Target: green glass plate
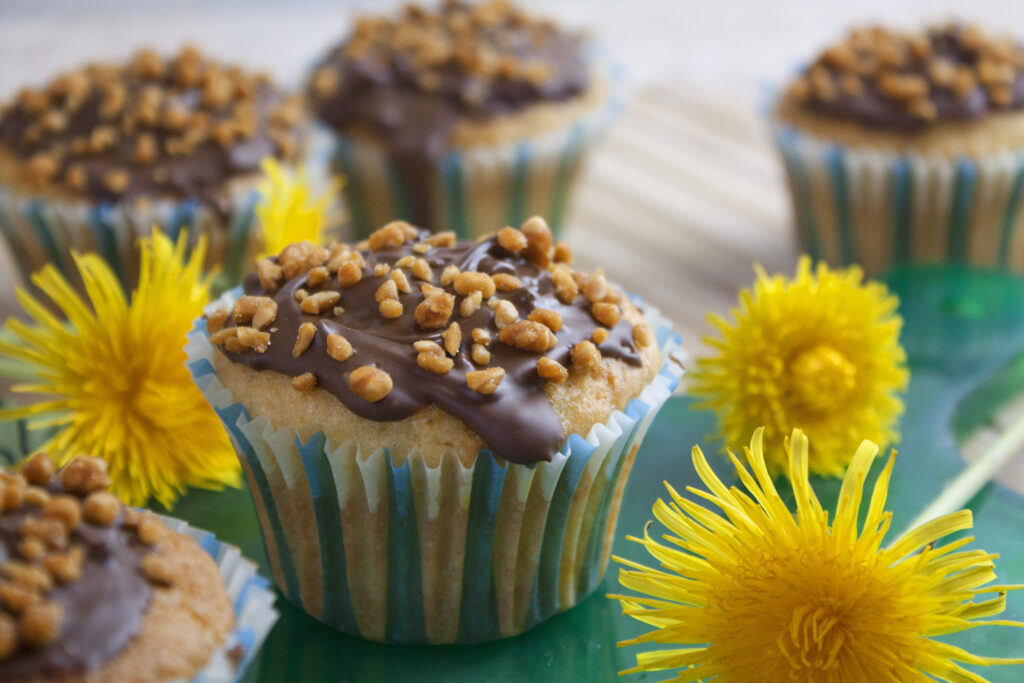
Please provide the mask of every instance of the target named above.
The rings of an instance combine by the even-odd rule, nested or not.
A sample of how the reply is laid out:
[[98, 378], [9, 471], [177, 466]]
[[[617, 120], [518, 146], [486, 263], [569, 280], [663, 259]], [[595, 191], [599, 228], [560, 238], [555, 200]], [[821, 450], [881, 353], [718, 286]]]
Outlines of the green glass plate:
[[[955, 444], [991, 417], [1004, 402], [1024, 390], [1024, 282], [1009, 276], [966, 270], [919, 267], [892, 272], [886, 280], [902, 299], [901, 309], [906, 321], [904, 341], [911, 359], [912, 377], [902, 429], [903, 437], [892, 481], [889, 508], [894, 511], [894, 529], [899, 530], [964, 467]], [[346, 636], [320, 624], [283, 600], [278, 600], [282, 617], [243, 679], [248, 682], [311, 681], [653, 681], [666, 679], [665, 671], [619, 678], [616, 672], [634, 665], [637, 647], [617, 649], [616, 642], [646, 631], [647, 627], [621, 615], [619, 605], [603, 596], [618, 589], [614, 563], [596, 593], [574, 608], [516, 638], [473, 646], [386, 646]], [[715, 430], [710, 414], [691, 411], [689, 398], [670, 399], [652, 426], [639, 453], [623, 502], [614, 553], [647, 563], [645, 551], [624, 536], [641, 534], [655, 499], [664, 495], [663, 480], [678, 488], [699, 484], [690, 463], [689, 447], [697, 443], [710, 455], [720, 447], [707, 436]], [[1024, 583], [1024, 498], [1002, 487], [989, 485], [971, 501], [978, 546], [1003, 555], [996, 566], [1002, 583]], [[239, 545], [245, 554], [266, 564], [256, 518], [247, 490], [220, 492], [192, 491], [170, 513], [217, 534], [220, 539]], [[947, 639], [972, 651], [995, 656], [1024, 656], [1024, 629], [985, 627]], [[10, 424], [0, 436], [10, 458], [31, 447], [29, 434]], [[999, 667], [978, 672], [994, 681], [1024, 681], [1024, 667]], [[822, 500], [833, 504], [838, 491], [838, 479], [813, 482]], [[1006, 618], [1024, 620], [1024, 594], [1010, 594]], [[719, 458], [715, 468], [726, 478], [730, 468]]]

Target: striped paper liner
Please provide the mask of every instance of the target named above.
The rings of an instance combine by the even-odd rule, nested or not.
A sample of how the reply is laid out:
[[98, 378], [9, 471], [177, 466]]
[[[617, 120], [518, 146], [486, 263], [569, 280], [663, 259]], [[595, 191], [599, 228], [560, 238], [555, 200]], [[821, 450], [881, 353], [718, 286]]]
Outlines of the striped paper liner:
[[[517, 226], [533, 215], [544, 216], [553, 232], [558, 234], [564, 223], [573, 187], [587, 151], [622, 109], [622, 70], [613, 66], [603, 69], [608, 91], [607, 100], [569, 126], [510, 144], [461, 148], [448, 150], [429, 174], [431, 225], [455, 231], [458, 237], [474, 239], [496, 231], [507, 225]], [[334, 133], [334, 166], [345, 178], [343, 190], [352, 226], [357, 237], [365, 237], [392, 219], [413, 219], [410, 190], [403, 181], [385, 146]]]
[[280, 615], [274, 607], [276, 598], [267, 580], [257, 574], [257, 565], [243, 556], [237, 547], [219, 541], [212, 533], [197, 529], [178, 519], [157, 515], [169, 529], [187, 536], [199, 545], [216, 562], [234, 611], [235, 623], [225, 641], [216, 649], [205, 667], [192, 679], [192, 683], [232, 683], [239, 680]]
[[231, 210], [225, 215], [196, 199], [137, 202], [95, 202], [26, 196], [8, 187], [0, 186], [0, 230], [12, 254], [24, 281], [48, 263], [54, 264], [69, 281], [81, 287], [71, 252], [96, 252], [105, 259], [128, 290], [137, 283], [139, 272], [139, 254], [136, 243], [139, 238], [149, 236], [155, 225], [175, 240], [182, 229], [188, 229], [190, 244], [194, 245], [201, 235], [206, 236], [208, 248], [206, 268], [220, 267], [225, 281], [236, 283], [251, 268], [258, 249], [259, 234], [254, 209], [260, 196], [253, 182], [238, 183], [231, 193]]
[[[586, 437], [573, 433], [551, 461], [529, 466], [497, 461], [487, 449], [467, 468], [452, 454], [446, 454], [436, 468], [428, 468], [416, 451], [396, 459], [388, 448], [362, 454], [355, 440], [334, 445], [319, 431], [304, 443], [290, 427], [277, 428], [265, 417], [253, 418], [217, 378], [210, 359], [215, 352], [200, 318], [186, 345], [192, 377], [224, 423], [239, 456], [256, 507], [274, 579], [286, 597], [318, 620], [342, 631], [376, 641], [408, 643], [469, 643], [513, 636], [578, 603], [599, 585], [607, 565], [625, 485], [642, 439], [655, 414], [680, 382], [680, 337], [650, 308], [646, 316], [655, 328], [664, 361], [658, 376], [622, 411], [615, 411], [604, 424], [595, 425]], [[230, 306], [238, 289], [227, 293], [213, 307]]]
[[910, 262], [967, 264], [984, 267], [1024, 271], [1024, 221], [1020, 209], [1024, 179], [1024, 151], [1016, 150], [985, 157], [948, 159], [848, 147], [817, 138], [775, 121], [773, 133], [785, 165], [800, 241], [806, 253], [835, 265], [860, 263], [868, 275], [879, 273], [891, 264]]

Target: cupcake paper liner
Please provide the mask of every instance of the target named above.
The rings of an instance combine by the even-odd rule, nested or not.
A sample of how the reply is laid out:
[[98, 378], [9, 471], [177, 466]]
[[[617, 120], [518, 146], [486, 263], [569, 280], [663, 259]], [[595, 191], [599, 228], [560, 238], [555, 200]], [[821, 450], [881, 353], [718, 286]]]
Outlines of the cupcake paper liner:
[[773, 133], [784, 162], [801, 243], [807, 254], [835, 265], [860, 263], [870, 276], [895, 262], [959, 263], [1024, 271], [1024, 218], [1020, 210], [1024, 180], [1024, 151], [1016, 150], [985, 157], [954, 159], [853, 148], [823, 140], [776, 121]]
[[216, 563], [233, 607], [235, 618], [234, 627], [221, 646], [215, 650], [206, 666], [192, 679], [192, 683], [229, 683], [240, 680], [244, 671], [279, 617], [274, 605], [276, 598], [267, 580], [257, 574], [257, 565], [243, 556], [237, 547], [219, 541], [212, 533], [197, 529], [178, 519], [157, 515], [170, 530], [186, 535], [198, 544]]
[[[469, 643], [513, 636], [578, 603], [598, 585], [607, 566], [625, 484], [642, 439], [656, 412], [680, 382], [679, 336], [650, 308], [647, 317], [655, 328], [664, 361], [658, 376], [622, 411], [617, 411], [585, 436], [573, 433], [553, 460], [530, 466], [499, 462], [485, 449], [468, 469], [451, 453], [435, 468], [427, 468], [415, 452], [396, 459], [388, 448], [362, 454], [355, 440], [333, 445], [320, 431], [303, 443], [291, 427], [276, 428], [264, 417], [254, 419], [216, 377], [210, 358], [215, 352], [200, 318], [186, 345], [192, 377], [225, 424], [239, 456], [257, 510], [274, 579], [287, 598], [320, 621], [347, 633], [378, 641], [409, 643]], [[214, 307], [230, 305], [238, 289], [226, 294]]]
[[[605, 73], [607, 99], [570, 126], [512, 143], [492, 146], [482, 145], [447, 151], [429, 176], [432, 225], [455, 231], [459, 238], [475, 238], [494, 232], [507, 225], [519, 225], [532, 215], [542, 215], [557, 235], [563, 225], [572, 189], [586, 153], [622, 107], [621, 70], [609, 67]], [[334, 132], [334, 167], [345, 176], [344, 194], [352, 225], [358, 237], [366, 237], [374, 230], [396, 218], [413, 219], [412, 196], [383, 145], [361, 141]]]
[[149, 236], [155, 225], [175, 240], [182, 229], [189, 230], [189, 243], [194, 246], [201, 235], [206, 237], [208, 248], [206, 265], [220, 267], [226, 281], [237, 282], [252, 265], [257, 249], [258, 228], [254, 210], [260, 195], [252, 182], [239, 183], [230, 193], [231, 208], [226, 216], [197, 199], [180, 200], [153, 200], [146, 202], [93, 202], [26, 195], [0, 184], [0, 228], [24, 281], [48, 263], [52, 263], [74, 284], [81, 286], [70, 251], [99, 253], [109, 264], [127, 289], [135, 285], [139, 274], [139, 255], [136, 243], [139, 238]]

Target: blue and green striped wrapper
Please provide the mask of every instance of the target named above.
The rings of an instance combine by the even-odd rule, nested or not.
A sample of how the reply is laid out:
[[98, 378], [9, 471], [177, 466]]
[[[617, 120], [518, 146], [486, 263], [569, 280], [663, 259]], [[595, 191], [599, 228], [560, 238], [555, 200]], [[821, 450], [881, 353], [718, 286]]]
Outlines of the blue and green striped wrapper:
[[[513, 636], [578, 603], [599, 585], [607, 565], [625, 485], [643, 436], [660, 407], [678, 385], [682, 371], [678, 337], [654, 311], [647, 310], [662, 352], [663, 365], [659, 373], [629, 405], [583, 435], [572, 434], [551, 461], [529, 466], [498, 461], [488, 450], [479, 451], [473, 463], [465, 468], [455, 454], [446, 454], [436, 468], [427, 467], [418, 452], [398, 453], [382, 448], [372, 453], [360, 452], [358, 442], [330, 443], [320, 431], [303, 443], [293, 428], [275, 426], [265, 417], [253, 418], [217, 378], [212, 363], [213, 348], [200, 318], [185, 347], [192, 377], [223, 422], [238, 453], [254, 501], [274, 579], [285, 596], [315, 618], [346, 633], [377, 641], [404, 643], [469, 643]], [[238, 290], [226, 294], [214, 307], [230, 306]]]
[[[603, 101], [570, 125], [510, 143], [498, 145], [449, 148], [429, 171], [426, 181], [430, 191], [430, 225], [455, 231], [459, 238], [473, 239], [495, 232], [508, 225], [517, 226], [531, 216], [542, 215], [557, 236], [564, 224], [574, 184], [586, 155], [622, 107], [621, 69], [609, 67], [602, 70], [602, 84], [606, 91]], [[334, 132], [333, 168], [344, 177], [343, 191], [351, 225], [357, 237], [363, 238], [393, 219], [414, 220], [411, 193], [383, 145]]]
[[237, 547], [219, 541], [212, 533], [197, 529], [178, 519], [158, 515], [162, 522], [172, 531], [188, 536], [212, 558], [218, 568], [234, 612], [234, 624], [225, 641], [216, 648], [205, 666], [191, 679], [192, 683], [233, 683], [239, 680], [279, 617], [274, 605], [276, 597], [267, 580], [257, 574], [257, 565], [243, 556]]
[[1015, 150], [984, 157], [946, 158], [847, 146], [817, 138], [782, 122], [773, 121], [773, 133], [785, 167], [799, 239], [806, 254], [834, 265], [860, 264], [869, 275], [878, 274], [889, 265], [903, 263], [953, 263], [1024, 272], [1024, 216], [1020, 215], [1024, 182], [1024, 150]]
[[0, 230], [24, 281], [28, 282], [31, 274], [52, 262], [77, 288], [81, 286], [71, 251], [97, 253], [109, 264], [128, 290], [137, 284], [140, 264], [137, 240], [150, 235], [154, 225], [175, 239], [182, 230], [187, 230], [190, 244], [194, 245], [203, 235], [207, 242], [206, 270], [218, 268], [227, 282], [237, 282], [251, 269], [259, 248], [259, 231], [254, 209], [259, 198], [255, 179], [235, 182], [228, 194], [228, 211], [223, 213], [196, 199], [155, 199], [146, 201], [94, 202], [24, 194], [9, 186], [0, 185]]

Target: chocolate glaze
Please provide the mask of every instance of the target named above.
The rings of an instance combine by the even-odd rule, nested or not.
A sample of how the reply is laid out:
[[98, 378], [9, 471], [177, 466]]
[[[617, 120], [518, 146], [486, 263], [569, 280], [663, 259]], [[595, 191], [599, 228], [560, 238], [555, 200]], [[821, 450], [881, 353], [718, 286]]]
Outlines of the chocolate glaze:
[[[271, 344], [267, 352], [231, 353], [219, 347], [230, 359], [258, 370], [272, 370], [293, 377], [309, 371], [316, 375], [318, 386], [335, 395], [351, 412], [374, 421], [393, 421], [405, 418], [432, 403], [473, 429], [494, 454], [506, 460], [522, 464], [549, 460], [563, 446], [566, 436], [543, 388], [545, 381], [538, 377], [535, 366], [540, 356], [498, 342], [491, 309], [485, 303], [472, 315], [463, 319], [457, 310], [462, 297], [456, 296], [456, 308], [449, 322], [458, 322], [462, 330], [462, 350], [454, 358], [454, 369], [440, 376], [418, 367], [413, 342], [424, 338], [441, 343], [442, 330], [423, 330], [415, 323], [413, 311], [422, 299], [419, 280], [409, 277], [413, 292], [399, 295], [405, 313], [392, 321], [381, 316], [373, 294], [386, 278], [371, 275], [376, 263], [392, 264], [403, 256], [414, 255], [411, 242], [399, 248], [363, 253], [366, 260], [363, 280], [354, 287], [342, 289], [333, 278], [322, 288], [307, 286], [305, 274], [286, 282], [277, 292], [267, 293], [253, 274], [243, 282], [246, 294], [273, 297], [278, 306], [277, 318], [271, 325]], [[454, 264], [461, 270], [513, 274], [524, 284], [513, 292], [496, 292], [495, 297], [513, 302], [523, 320], [536, 307], [560, 312], [563, 322], [556, 347], [543, 354], [569, 367], [571, 349], [576, 343], [589, 339], [598, 324], [591, 315], [589, 302], [581, 295], [570, 305], [563, 304], [556, 296], [549, 272], [500, 246], [493, 237], [477, 243], [462, 240], [449, 248], [434, 248], [423, 256], [433, 268], [435, 287], [444, 266]], [[482, 327], [492, 335], [490, 367], [502, 366], [507, 374], [494, 394], [482, 395], [466, 387], [466, 372], [480, 369], [468, 359], [473, 328]], [[347, 383], [349, 372], [363, 365], [375, 365], [391, 375], [395, 388], [382, 400], [372, 404], [354, 395]], [[623, 317], [599, 347], [601, 354], [639, 367], [643, 360], [632, 341], [632, 325]], [[341, 291], [342, 316], [303, 314], [293, 294], [302, 287], [311, 293], [326, 290]], [[354, 355], [342, 363], [326, 354], [326, 335], [330, 333], [341, 333], [352, 343]], [[303, 322], [313, 322], [319, 331], [308, 350], [297, 359], [291, 355], [298, 328]]]
[[[853, 120], [871, 127], [911, 132], [922, 129], [937, 121], [978, 119], [993, 110], [1019, 109], [1024, 106], [1024, 73], [1016, 71], [1012, 87], [1012, 103], [1007, 107], [995, 107], [983, 85], [978, 84], [962, 98], [947, 88], [931, 86], [929, 96], [937, 111], [934, 121], [927, 121], [909, 112], [903, 103], [884, 94], [879, 88], [877, 78], [863, 79], [864, 91], [854, 96], [837, 89], [835, 98], [828, 100], [813, 99], [804, 104], [808, 109], [826, 115]], [[963, 27], [953, 26], [929, 31], [926, 35], [933, 54], [927, 59], [908, 58], [908, 62], [897, 71], [902, 75], [928, 77], [928, 61], [932, 58], [943, 58], [955, 65], [975, 66], [979, 58], [978, 49], [964, 45]], [[820, 62], [834, 76], [841, 76], [844, 72]]]
[[[225, 191], [227, 182], [234, 178], [260, 172], [260, 161], [267, 156], [280, 156], [268, 129], [268, 120], [272, 109], [285, 101], [285, 96], [269, 83], [262, 81], [255, 85], [254, 99], [257, 122], [252, 135], [239, 138], [225, 148], [209, 137], [187, 154], [171, 156], [164, 152], [166, 140], [182, 136], [182, 131], [168, 130], [159, 123], [151, 125], [137, 124], [130, 135], [123, 135], [121, 125], [127, 113], [113, 120], [101, 118], [100, 111], [102, 96], [95, 86], [79, 106], [68, 114], [65, 128], [58, 132], [50, 132], [33, 142], [25, 133], [40, 120], [19, 102], [13, 103], [0, 118], [0, 146], [25, 161], [35, 154], [55, 149], [64, 149], [55, 178], [63, 179], [70, 165], [80, 165], [86, 173], [85, 187], [74, 191], [91, 199], [112, 201], [137, 198], [195, 198], [226, 214], [230, 203]], [[118, 70], [118, 80], [127, 90], [125, 112], [129, 111], [145, 87], [156, 85], [166, 92], [166, 101], [181, 105], [189, 112], [200, 111], [206, 114], [210, 123], [229, 118], [240, 99], [234, 96], [226, 106], [215, 107], [203, 104], [201, 87], [182, 87], [176, 84], [170, 71], [158, 78], [144, 78], [126, 67]], [[71, 151], [71, 142], [77, 138], [88, 137], [98, 126], [114, 125], [119, 133], [116, 142], [103, 152], [80, 155]], [[149, 133], [155, 138], [160, 151], [156, 163], [142, 164], [132, 162], [136, 139], [140, 133]], [[114, 192], [103, 183], [104, 174], [115, 169], [129, 171], [129, 184], [123, 192]], [[301, 141], [301, 131], [294, 129], [286, 133], [296, 145]], [[156, 168], [166, 171], [159, 180], [153, 175]]]
[[[0, 663], [0, 681], [45, 678], [84, 673], [102, 666], [119, 653], [138, 632], [151, 595], [151, 587], [139, 570], [141, 558], [149, 551], [137, 539], [135, 533], [121, 527], [120, 517], [109, 527], [95, 526], [83, 520], [69, 538], [71, 544], [81, 544], [86, 552], [80, 578], [67, 584], [57, 584], [45, 599], [58, 603], [64, 616], [60, 634], [53, 643], [38, 649], [22, 649]], [[0, 516], [0, 563], [20, 558], [17, 550], [19, 525], [27, 517], [40, 514], [38, 509], [26, 505]], [[50, 493], [60, 493], [59, 485], [51, 482]]]
[[[424, 68], [417, 63], [412, 50], [397, 49], [384, 29], [378, 29], [379, 39], [370, 50], [351, 57], [347, 48], [352, 38], [331, 50], [317, 65], [315, 72], [326, 67], [336, 74], [338, 86], [328, 97], [313, 91], [314, 110], [318, 117], [342, 133], [358, 129], [369, 130], [386, 148], [405, 186], [410, 189], [412, 216], [394, 216], [431, 228], [435, 216], [430, 215], [430, 173], [448, 147], [449, 135], [458, 119], [483, 120], [518, 111], [538, 103], [564, 101], [582, 94], [591, 81], [580, 35], [560, 32], [547, 22], [526, 22], [514, 11], [498, 24], [476, 27], [471, 39], [473, 48], [499, 56], [546, 65], [550, 71], [545, 79], [528, 79], [516, 76], [498, 76], [464, 68], [454, 57], [428, 70], [436, 76], [435, 87], [423, 87]], [[443, 27], [454, 15], [470, 15], [468, 3], [448, 3], [432, 18], [438, 19], [438, 40], [458, 43], [455, 34]], [[422, 14], [406, 21], [425, 25]]]

